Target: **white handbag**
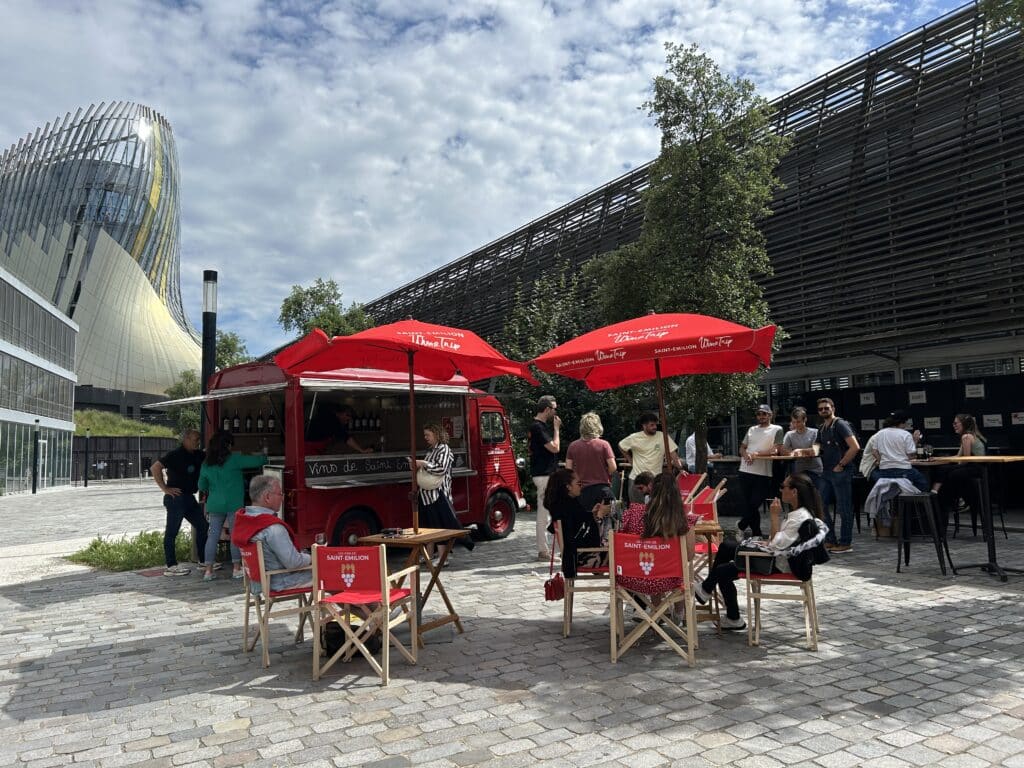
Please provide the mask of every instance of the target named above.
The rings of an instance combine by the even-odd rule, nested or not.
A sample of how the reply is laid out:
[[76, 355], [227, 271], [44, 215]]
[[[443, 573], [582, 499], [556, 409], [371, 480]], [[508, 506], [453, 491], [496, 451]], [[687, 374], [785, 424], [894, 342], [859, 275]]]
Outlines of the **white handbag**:
[[431, 473], [421, 466], [416, 473], [416, 478], [417, 486], [424, 490], [435, 490], [441, 487], [444, 478], [444, 474], [435, 474]]

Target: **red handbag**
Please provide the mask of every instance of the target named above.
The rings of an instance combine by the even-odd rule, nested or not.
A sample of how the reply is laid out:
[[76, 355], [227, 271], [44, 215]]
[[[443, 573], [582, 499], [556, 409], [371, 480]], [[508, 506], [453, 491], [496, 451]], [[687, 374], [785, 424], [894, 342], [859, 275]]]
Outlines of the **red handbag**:
[[549, 567], [549, 577], [544, 584], [545, 601], [556, 601], [564, 599], [565, 584], [561, 573], [554, 573], [553, 567], [554, 553], [554, 547], [552, 547], [551, 560]]

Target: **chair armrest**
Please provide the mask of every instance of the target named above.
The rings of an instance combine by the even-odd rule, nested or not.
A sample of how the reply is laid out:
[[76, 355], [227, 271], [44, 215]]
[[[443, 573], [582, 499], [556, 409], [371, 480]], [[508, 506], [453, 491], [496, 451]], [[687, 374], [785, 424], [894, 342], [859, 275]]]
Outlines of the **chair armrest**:
[[608, 553], [608, 547], [594, 547], [592, 548], [577, 548], [577, 553]]
[[419, 563], [408, 567], [388, 574], [387, 577], [391, 581], [408, 576], [419, 570]]
[[753, 557], [758, 558], [773, 558], [777, 555], [775, 553], [763, 552], [757, 552], [746, 550], [736, 553], [740, 556], [747, 558]]

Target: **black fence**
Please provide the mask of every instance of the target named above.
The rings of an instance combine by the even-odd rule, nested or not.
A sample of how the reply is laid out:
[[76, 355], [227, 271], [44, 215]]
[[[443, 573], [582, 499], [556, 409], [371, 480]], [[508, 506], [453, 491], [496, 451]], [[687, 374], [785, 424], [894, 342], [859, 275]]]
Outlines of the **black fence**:
[[149, 468], [152, 463], [180, 444], [179, 439], [141, 436], [115, 437], [90, 437], [74, 436], [72, 451], [72, 482], [77, 484], [84, 480], [86, 463], [86, 443], [88, 447], [89, 480], [136, 479], [149, 476]]

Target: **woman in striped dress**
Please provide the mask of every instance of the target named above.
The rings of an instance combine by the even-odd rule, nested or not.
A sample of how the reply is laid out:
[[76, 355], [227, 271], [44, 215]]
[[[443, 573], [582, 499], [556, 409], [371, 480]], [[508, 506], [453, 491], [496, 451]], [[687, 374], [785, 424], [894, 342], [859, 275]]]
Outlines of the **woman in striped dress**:
[[[418, 488], [418, 498], [420, 520], [424, 527], [444, 529], [459, 529], [463, 527], [456, 517], [452, 501], [452, 470], [454, 462], [454, 456], [449, 445], [447, 432], [438, 424], [432, 423], [423, 427], [423, 437], [429, 449], [424, 459], [412, 459], [417, 467], [431, 474], [440, 476], [442, 480], [440, 487], [434, 489]], [[456, 540], [470, 551], [475, 546], [470, 536], [464, 536]], [[444, 547], [438, 547], [439, 554], [444, 555]]]

